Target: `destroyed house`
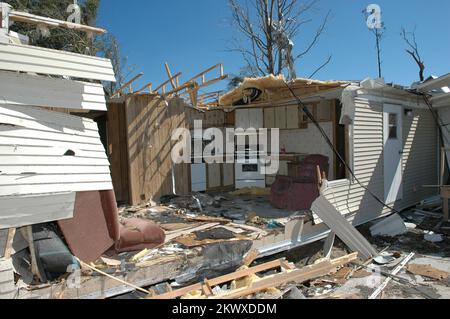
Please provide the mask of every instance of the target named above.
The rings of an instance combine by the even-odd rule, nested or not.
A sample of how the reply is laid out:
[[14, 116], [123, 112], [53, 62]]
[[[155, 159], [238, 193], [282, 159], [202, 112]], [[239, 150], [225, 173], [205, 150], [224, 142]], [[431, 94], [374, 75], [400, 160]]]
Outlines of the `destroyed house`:
[[[315, 278], [314, 273], [323, 275], [360, 257], [367, 260], [378, 253], [354, 227], [410, 207], [437, 193], [438, 188], [425, 186], [444, 182], [444, 165], [439, 163], [440, 126], [433, 115], [433, 104], [438, 105], [441, 116], [446, 117], [448, 91], [441, 84], [448, 78], [433, 79], [408, 89], [376, 79], [360, 81], [323, 81], [300, 78], [292, 81], [273, 76], [248, 79], [232, 91], [203, 93], [205, 88], [227, 78], [220, 63], [180, 84], [181, 73], [173, 74], [166, 63], [167, 81], [156, 87], [149, 83], [137, 90], [133, 85], [141, 73], [106, 98], [101, 81], [115, 81], [111, 62], [103, 58], [30, 46], [25, 37], [8, 30], [9, 20], [55, 27], [69, 27], [66, 22], [20, 13], [3, 4], [0, 38], [0, 205], [0, 248], [6, 247], [0, 254], [1, 293], [6, 297], [31, 298], [108, 298], [134, 291], [151, 294], [144, 288], [170, 280], [181, 286], [196, 281], [205, 283], [163, 293], [159, 297], [176, 298], [195, 290], [203, 290], [205, 296], [215, 297], [207, 278], [215, 278], [215, 286], [262, 271], [278, 268], [293, 272], [276, 274], [277, 283]], [[217, 128], [231, 141], [240, 137], [235, 129], [267, 129], [267, 145], [246, 137], [244, 150], [237, 148], [223, 157], [245, 157], [245, 162], [210, 163], [193, 155], [190, 163], [175, 164], [171, 155], [177, 140], [173, 138], [173, 131], [183, 128], [191, 132], [188, 144], [200, 144], [204, 150], [213, 139], [194, 133], [195, 121], [202, 121], [202, 129]], [[307, 269], [297, 269], [283, 259], [230, 273], [243, 265], [249, 267], [254, 260], [328, 238], [334, 239], [335, 233], [355, 254], [324, 262]], [[41, 261], [47, 249], [42, 233], [49, 234], [64, 254], [58, 261], [69, 259], [84, 270], [81, 286], [70, 287], [53, 274], [54, 260]], [[224, 297], [237, 298], [274, 286], [273, 278], [265, 278], [257, 286], [228, 292]], [[279, 159], [279, 169], [274, 173], [263, 175], [262, 164]], [[104, 33], [102, 29], [72, 24], [72, 28], [85, 32]], [[272, 148], [271, 129], [279, 129], [279, 149]], [[22, 277], [15, 286], [12, 268]], [[48, 223], [56, 224], [57, 232], [45, 227]], [[10, 241], [15, 244], [12, 266]]]
[[[185, 195], [198, 192], [217, 195], [235, 189], [266, 189], [266, 204], [248, 210], [267, 210], [269, 218], [287, 217], [295, 212], [311, 210], [312, 203], [319, 197], [318, 184], [322, 184], [321, 193], [338, 211], [355, 225], [360, 225], [412, 206], [437, 193], [436, 189], [422, 187], [437, 184], [439, 174], [438, 145], [438, 128], [423, 96], [399, 86], [386, 84], [381, 80], [349, 81], [323, 81], [300, 79], [286, 83], [283, 77], [247, 78], [240, 87], [222, 95], [213, 103], [198, 103], [194, 108], [192, 102], [172, 94], [165, 95], [160, 92], [125, 94], [119, 99], [110, 100], [108, 116], [113, 121], [126, 122], [120, 125], [110, 124], [109, 150], [113, 169], [113, 180], [124, 177], [131, 186], [118, 190], [128, 183], [117, 180], [116, 195], [126, 203], [135, 204], [158, 199], [165, 195]], [[225, 130], [229, 128], [278, 128], [280, 132], [280, 167], [277, 174], [265, 176], [260, 173], [260, 164], [210, 164], [204, 163], [174, 164], [170, 158], [171, 149], [176, 141], [171, 141], [171, 130], [176, 127], [193, 128], [193, 119], [203, 119], [204, 129], [215, 127]], [[311, 217], [304, 220], [294, 236], [290, 227], [286, 227], [284, 235], [265, 241], [261, 250], [269, 252], [287, 249], [326, 237], [329, 229], [313, 211]], [[350, 169], [346, 168], [320, 131], [305, 113], [297, 98], [305, 105]], [[304, 172], [304, 160], [315, 159], [311, 183], [297, 182]], [[128, 156], [123, 161], [118, 157]], [[316, 165], [321, 170], [317, 175]], [[115, 127], [122, 127], [118, 133]], [[114, 137], [117, 133], [123, 137]]]

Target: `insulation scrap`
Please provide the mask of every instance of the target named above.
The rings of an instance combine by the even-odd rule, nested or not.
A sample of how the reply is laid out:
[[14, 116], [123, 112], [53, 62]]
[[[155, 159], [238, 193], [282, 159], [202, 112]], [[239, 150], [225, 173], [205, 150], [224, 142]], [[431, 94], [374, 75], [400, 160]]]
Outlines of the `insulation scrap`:
[[[261, 91], [268, 90], [286, 89], [286, 81], [283, 75], [276, 76], [272, 75], [270, 75], [263, 77], [249, 78], [245, 78], [241, 85], [237, 88], [223, 95], [219, 100], [219, 104], [223, 106], [227, 106], [232, 105], [235, 101], [240, 100], [243, 96], [243, 94], [246, 90], [255, 88]], [[348, 84], [348, 81], [322, 81], [302, 78], [298, 78], [294, 80], [289, 82], [289, 85], [294, 88], [302, 86], [318, 86], [331, 88], [335, 88], [340, 86], [344, 84]]]

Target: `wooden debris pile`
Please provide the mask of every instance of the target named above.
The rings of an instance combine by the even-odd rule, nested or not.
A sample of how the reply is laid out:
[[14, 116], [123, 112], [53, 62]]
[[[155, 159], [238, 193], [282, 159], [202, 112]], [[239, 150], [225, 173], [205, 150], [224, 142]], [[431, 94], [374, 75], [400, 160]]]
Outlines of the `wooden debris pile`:
[[[291, 283], [298, 284], [318, 278], [337, 271], [343, 266], [356, 260], [358, 253], [353, 254], [332, 260], [324, 260], [316, 264], [304, 267], [299, 269], [284, 259], [281, 259], [255, 266], [250, 268], [245, 265], [236, 272], [212, 279], [206, 279], [200, 283], [148, 298], [151, 299], [174, 299], [178, 298], [187, 299], [238, 299], [248, 297], [263, 292], [270, 294], [275, 294], [279, 292], [278, 288], [284, 287]], [[260, 277], [258, 273], [279, 270], [274, 274]], [[225, 290], [224, 287], [230, 287]]]

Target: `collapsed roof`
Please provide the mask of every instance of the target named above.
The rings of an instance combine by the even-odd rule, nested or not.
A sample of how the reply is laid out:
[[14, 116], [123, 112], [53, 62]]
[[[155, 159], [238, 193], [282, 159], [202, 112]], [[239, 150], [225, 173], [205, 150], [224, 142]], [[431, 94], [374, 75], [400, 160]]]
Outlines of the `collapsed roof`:
[[245, 78], [242, 84], [238, 87], [227, 93], [220, 98], [219, 105], [224, 107], [228, 107], [251, 104], [257, 104], [258, 102], [277, 101], [281, 101], [287, 99], [292, 99], [292, 95], [287, 85], [287, 84], [296, 92], [303, 96], [306, 95], [343, 87], [349, 85], [351, 81], [322, 81], [310, 79], [299, 78], [289, 82], [286, 81], [283, 75], [276, 76], [272, 75], [255, 78]]

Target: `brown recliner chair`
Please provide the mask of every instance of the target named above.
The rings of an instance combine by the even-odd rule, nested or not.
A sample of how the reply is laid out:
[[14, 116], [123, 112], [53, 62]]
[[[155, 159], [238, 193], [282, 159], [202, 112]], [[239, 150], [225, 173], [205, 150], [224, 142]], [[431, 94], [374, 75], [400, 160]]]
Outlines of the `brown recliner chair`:
[[115, 195], [113, 190], [107, 191], [79, 192], [76, 196], [74, 212], [74, 217], [71, 219], [59, 221], [58, 224], [72, 253], [83, 261], [88, 263], [96, 261], [102, 254], [112, 249], [119, 253], [122, 252], [135, 251], [154, 248], [164, 243], [165, 239], [165, 233], [159, 226], [150, 221], [135, 219], [125, 219], [122, 225], [119, 221], [118, 210]]
[[304, 160], [299, 167], [295, 177], [282, 176], [278, 175], [273, 185], [272, 183], [270, 200], [272, 205], [277, 208], [291, 211], [308, 210], [311, 208], [312, 204], [319, 196], [319, 182], [317, 167], [328, 176], [329, 169], [329, 158], [321, 155], [311, 155]]

